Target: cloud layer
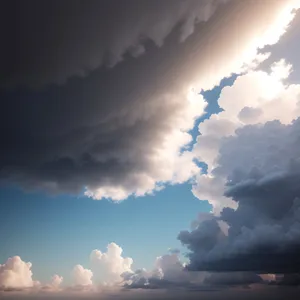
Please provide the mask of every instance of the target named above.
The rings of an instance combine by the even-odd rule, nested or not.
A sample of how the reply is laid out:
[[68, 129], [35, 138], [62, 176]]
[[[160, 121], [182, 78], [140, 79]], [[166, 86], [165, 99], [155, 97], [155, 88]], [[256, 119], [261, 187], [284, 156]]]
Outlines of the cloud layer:
[[6, 76], [1, 78], [2, 83], [10, 86], [20, 84], [34, 86], [52, 83], [63, 83], [72, 76], [85, 76], [102, 65], [113, 66], [123, 60], [125, 53], [137, 58], [146, 51], [145, 44], [150, 40], [160, 48], [163, 44], [165, 39], [171, 32], [175, 26], [179, 26], [178, 42], [183, 42], [188, 36], [192, 34], [196, 23], [207, 21], [214, 13], [218, 5], [227, 2], [226, 0], [205, 0], [200, 2], [195, 0], [183, 1], [179, 0], [153, 1], [143, 0], [139, 1], [131, 0], [124, 2], [114, 1], [90, 1], [86, 3], [77, 0], [60, 2], [46, 1], [43, 5], [38, 1], [32, 1], [28, 3], [17, 1], [11, 1], [7, 3], [1, 14], [2, 29], [1, 34], [4, 38], [0, 64], [4, 67]]
[[110, 243], [107, 247], [107, 251], [104, 253], [97, 249], [93, 250], [90, 255], [91, 264], [92, 264], [95, 276], [99, 277], [96, 279], [102, 283], [100, 284], [110, 284], [108, 285], [120, 283], [122, 279], [121, 275], [125, 272], [131, 272], [131, 267], [133, 262], [132, 258], [128, 257], [122, 257], [123, 250], [120, 246], [115, 243]]
[[[254, 6], [252, 1], [191, 1], [142, 1], [130, 1], [115, 7], [112, 2], [92, 1], [87, 4], [77, 2], [73, 5], [49, 2], [45, 3], [34, 2], [35, 8], [23, 3], [16, 8], [14, 1], [1, 20], [8, 23], [3, 29], [13, 23], [16, 34], [3, 36], [14, 43], [7, 43], [3, 49], [6, 54], [1, 56], [10, 71], [9, 75], [2, 79], [2, 87], [15, 86], [22, 83], [25, 88], [4, 89], [0, 91], [1, 106], [0, 125], [3, 146], [0, 150], [0, 180], [6, 182], [16, 182], [26, 188], [37, 188], [52, 192], [67, 192], [78, 193], [85, 189], [86, 194], [96, 199], [109, 198], [120, 201], [132, 194], [139, 196], [161, 189], [166, 182], [173, 184], [184, 182], [200, 173], [200, 169], [194, 161], [194, 154], [185, 148], [193, 139], [188, 132], [193, 126], [195, 119], [203, 114], [206, 104], [198, 91], [212, 87], [224, 77], [251, 68], [267, 56], [257, 53], [264, 45], [276, 43], [293, 16], [291, 12], [294, 1], [259, 1]], [[119, 61], [127, 50], [137, 56], [145, 50], [145, 54], [138, 57], [128, 57], [110, 69], [98, 67], [103, 64], [103, 53], [110, 53], [108, 61], [112, 63]], [[70, 77], [65, 84], [45, 86], [46, 83], [61, 82]], [[31, 91], [32, 82], [39, 84], [39, 89]], [[72, 76], [86, 70], [83, 77]], [[14, 22], [16, 16], [25, 22]], [[99, 14], [111, 15], [102, 19]], [[161, 47], [155, 46], [149, 39]], [[10, 45], [16, 47], [12, 51]]]

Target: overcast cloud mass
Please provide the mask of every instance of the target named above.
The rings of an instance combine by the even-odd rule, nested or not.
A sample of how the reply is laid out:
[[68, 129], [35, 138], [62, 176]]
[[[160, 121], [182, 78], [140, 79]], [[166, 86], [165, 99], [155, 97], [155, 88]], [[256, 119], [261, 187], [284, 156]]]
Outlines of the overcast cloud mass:
[[[14, 34], [6, 33], [2, 57], [4, 66], [10, 70], [1, 81], [4, 88], [1, 93], [1, 133], [3, 144], [1, 148], [0, 173], [2, 181], [17, 182], [28, 189], [36, 188], [52, 192], [68, 192], [77, 193], [85, 189], [87, 194], [96, 199], [109, 198], [116, 200], [126, 199], [131, 193], [139, 196], [161, 188], [163, 182], [181, 183], [201, 172], [193, 159], [193, 154], [183, 148], [192, 141], [187, 131], [193, 127], [194, 120], [203, 114], [206, 103], [198, 91], [212, 87], [224, 77], [239, 72], [263, 59], [265, 55], [257, 55], [257, 49], [267, 44], [276, 43], [291, 19], [290, 13], [293, 1], [258, 1], [255, 5], [250, 1], [198, 1], [149, 1], [130, 1], [116, 5], [110, 1], [92, 1], [82, 7], [83, 2], [47, 2], [46, 6], [41, 7], [41, 2], [23, 3], [16, 8], [14, 0], [3, 13], [2, 22], [8, 21], [2, 28], [12, 28]], [[144, 55], [131, 57], [126, 54], [131, 46], [144, 47]], [[111, 53], [113, 62], [123, 61], [106, 68], [103, 62], [103, 53]], [[84, 70], [84, 76], [76, 76]], [[38, 83], [37, 89], [30, 89]]]

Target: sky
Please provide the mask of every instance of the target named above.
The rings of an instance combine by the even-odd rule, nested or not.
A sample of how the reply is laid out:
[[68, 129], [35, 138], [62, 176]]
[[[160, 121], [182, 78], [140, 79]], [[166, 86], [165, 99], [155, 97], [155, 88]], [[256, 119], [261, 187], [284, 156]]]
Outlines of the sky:
[[0, 15], [3, 44], [1, 48], [0, 109], [0, 296], [5, 299], [66, 298], [194, 299], [228, 299], [285, 299], [300, 293], [300, 191], [298, 183], [300, 179], [300, 78], [299, 51], [300, 25], [299, 0], [141, 0], [59, 1], [3, 1]]

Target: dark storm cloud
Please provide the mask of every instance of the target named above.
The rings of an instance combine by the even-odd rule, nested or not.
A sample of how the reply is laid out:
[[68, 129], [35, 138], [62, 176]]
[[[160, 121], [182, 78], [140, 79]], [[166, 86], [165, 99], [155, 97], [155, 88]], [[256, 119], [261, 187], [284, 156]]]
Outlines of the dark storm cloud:
[[285, 274], [278, 280], [273, 284], [275, 284], [285, 286], [299, 286], [300, 284], [300, 273], [294, 273], [292, 274]]
[[215, 10], [217, 5], [225, 0], [205, 0], [201, 1], [193, 0], [186, 1], [178, 0], [153, 1], [143, 0], [134, 0], [120, 1], [112, 0], [88, 1], [72, 0], [62, 1], [56, 0], [43, 2], [36, 0], [22, 1], [15, 0], [2, 2], [1, 15], [0, 14], [2, 43], [0, 61], [2, 68], [2, 74], [1, 83], [5, 85], [28, 84], [32, 86], [56, 82], [61, 84], [68, 78], [75, 75], [84, 76], [103, 64], [112, 66], [121, 61], [126, 52], [136, 58], [145, 52], [145, 40], [150, 39], [158, 46], [162, 46], [166, 37], [176, 25], [180, 23], [180, 34], [177, 40], [184, 41], [194, 30], [194, 24], [199, 22], [208, 20]]
[[261, 278], [256, 274], [252, 272], [239, 272], [219, 273], [215, 273], [203, 274], [201, 281], [197, 280], [197, 274], [194, 272], [189, 272], [187, 280], [181, 280], [174, 281], [162, 278], [151, 277], [149, 278], [141, 277], [136, 280], [132, 277], [127, 279], [133, 281], [130, 283], [126, 283], [124, 286], [125, 289], [169, 289], [167, 290], [182, 289], [192, 291], [211, 291], [223, 289], [226, 289], [237, 286], [246, 287], [252, 284], [262, 284], [263, 282]]
[[[290, 125], [284, 125], [277, 121], [268, 122], [264, 125], [256, 125], [246, 126], [236, 131], [236, 136], [225, 138], [219, 152], [218, 166], [214, 173], [227, 177], [227, 187], [225, 195], [238, 203], [238, 209], [224, 208], [219, 217], [200, 223], [196, 229], [190, 232], [186, 231], [181, 232], [178, 237], [191, 251], [190, 256], [191, 264], [187, 267], [193, 270], [235, 271], [252, 271], [264, 273], [285, 273], [300, 272], [300, 260], [299, 256], [300, 246], [300, 160], [300, 118]], [[216, 222], [220, 219], [229, 224], [228, 237], [223, 233]]]
[[229, 273], [212, 273], [204, 279], [204, 284], [206, 284], [218, 286], [222, 286], [222, 285], [227, 287], [234, 286], [246, 286], [250, 284], [253, 284], [262, 283], [262, 279], [256, 274], [252, 272], [231, 272]]
[[[156, 182], [183, 182], [199, 171], [193, 161], [190, 153], [180, 154], [182, 146], [190, 142], [190, 137], [184, 132], [193, 126], [194, 119], [202, 114], [205, 103], [187, 100], [187, 92], [195, 78], [201, 83], [201, 87], [208, 88], [230, 74], [240, 57], [236, 44], [241, 52], [247, 49], [248, 41], [261, 32], [261, 28], [270, 24], [284, 3], [267, 0], [260, 1], [254, 6], [252, 1], [233, 1], [207, 1], [139, 1], [9, 1], [2, 3], [1, 16], [2, 45], [0, 58], [2, 69], [0, 100], [0, 133], [1, 137], [0, 160], [0, 177], [2, 182], [19, 182], [23, 187], [44, 189], [56, 192], [79, 192], [86, 187], [95, 198], [110, 197], [117, 200], [124, 199], [131, 194], [142, 195], [155, 189]], [[236, 27], [244, 33], [237, 32]]]
[[188, 271], [184, 266], [184, 265], [179, 259], [178, 254], [167, 254], [157, 259], [156, 268], [153, 272], [148, 272], [144, 269], [139, 269], [133, 272], [126, 272], [121, 275], [124, 281], [124, 289], [166, 289], [170, 290], [177, 289], [182, 289], [192, 291], [200, 291], [225, 289], [238, 286], [246, 287], [252, 284], [262, 284], [263, 282], [260, 276], [252, 272], [233, 272], [223, 273], [193, 272]]

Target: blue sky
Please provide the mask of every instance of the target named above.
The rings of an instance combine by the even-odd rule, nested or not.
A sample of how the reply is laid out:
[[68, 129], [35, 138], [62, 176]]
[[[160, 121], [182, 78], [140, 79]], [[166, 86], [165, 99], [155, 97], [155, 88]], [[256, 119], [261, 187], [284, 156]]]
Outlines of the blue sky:
[[1, 211], [7, 211], [1, 220], [0, 239], [6, 242], [1, 245], [1, 260], [5, 260], [8, 256], [18, 255], [27, 260], [32, 262], [34, 266], [34, 273], [42, 281], [46, 281], [55, 273], [61, 274], [67, 279], [73, 266], [79, 262], [85, 265], [89, 265], [89, 256], [91, 251], [96, 248], [104, 251], [108, 243], [116, 241], [124, 250], [124, 255], [134, 257], [134, 267], [152, 267], [156, 257], [167, 252], [169, 247], [177, 247], [181, 244], [175, 238], [180, 229], [187, 228], [191, 222], [196, 216], [197, 212], [210, 210], [210, 205], [205, 201], [200, 201], [193, 196], [190, 190], [190, 185], [184, 183], [183, 185], [171, 186], [153, 196], [147, 196], [139, 198], [130, 198], [120, 203], [115, 203], [107, 200], [97, 201], [84, 197], [75, 197], [63, 195], [55, 197], [37, 193], [33, 194], [25, 193], [15, 189], [2, 188], [0, 192], [1, 199], [8, 199], [1, 202]]

